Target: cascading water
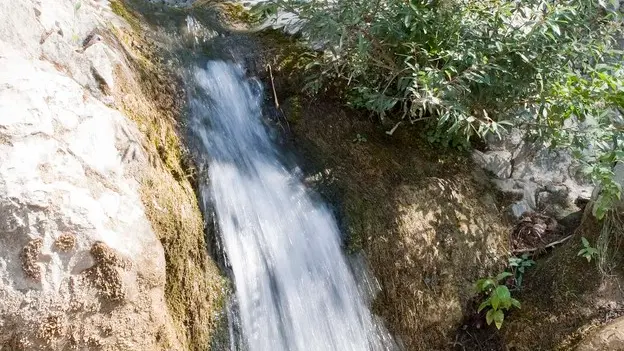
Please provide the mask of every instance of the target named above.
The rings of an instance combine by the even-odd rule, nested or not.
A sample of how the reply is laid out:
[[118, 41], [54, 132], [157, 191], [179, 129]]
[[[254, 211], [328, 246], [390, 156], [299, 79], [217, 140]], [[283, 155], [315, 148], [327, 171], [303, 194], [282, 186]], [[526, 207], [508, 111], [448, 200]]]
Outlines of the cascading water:
[[220, 61], [208, 62], [206, 69], [196, 69], [194, 75], [196, 90], [191, 99], [191, 128], [210, 157], [209, 182], [201, 189], [203, 197], [215, 210], [222, 241], [233, 275], [241, 324], [246, 346], [250, 350], [335, 351], [353, 351], [384, 350], [388, 348], [358, 289], [340, 248], [339, 230], [331, 213], [325, 206], [312, 200], [301, 182], [284, 167], [261, 119], [262, 89], [259, 82], [246, 78], [240, 66]]

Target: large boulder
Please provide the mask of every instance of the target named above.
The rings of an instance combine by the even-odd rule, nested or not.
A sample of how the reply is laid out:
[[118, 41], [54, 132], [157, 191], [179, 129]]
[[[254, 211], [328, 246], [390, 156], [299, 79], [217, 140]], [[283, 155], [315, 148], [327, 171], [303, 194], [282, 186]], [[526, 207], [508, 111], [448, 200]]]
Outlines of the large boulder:
[[[112, 13], [108, 1], [92, 0], [0, 0], [0, 190], [0, 350], [59, 350], [64, 349], [161, 350], [206, 349], [210, 339], [221, 287], [219, 275], [206, 253], [202, 219], [192, 187], [181, 165], [181, 147], [174, 127], [174, 85], [144, 51], [133, 50], [146, 44], [131, 34], [139, 21], [134, 17], [132, 26]], [[121, 3], [113, 2], [119, 12]]]
[[157, 349], [158, 338], [174, 336], [167, 328], [169, 318], [164, 298], [165, 264], [163, 250], [145, 215], [139, 194], [139, 183], [127, 172], [118, 146], [126, 148], [132, 140], [125, 134], [137, 135], [138, 131], [119, 113], [88, 94], [82, 86], [57, 71], [51, 63], [26, 58], [5, 49], [0, 60], [0, 109], [3, 117], [0, 121], [0, 233], [0, 293], [3, 297], [0, 303], [0, 345], [10, 345], [18, 350], [46, 346], [56, 349], [72, 346], [88, 345], [131, 350]]
[[335, 205], [347, 234], [346, 244], [349, 249], [363, 252], [381, 289], [373, 301], [373, 311], [379, 315], [406, 350], [449, 350], [463, 321], [464, 311], [471, 306], [471, 300], [475, 293], [473, 285], [477, 279], [498, 273], [508, 246], [508, 229], [496, 204], [496, 199], [486, 175], [464, 157], [448, 152], [444, 154], [418, 137], [418, 132], [410, 127], [400, 128], [390, 137], [373, 122], [344, 109], [327, 98], [311, 101], [295, 97], [286, 100], [282, 91], [286, 118], [290, 119], [296, 146], [312, 164], [304, 166], [305, 171], [317, 170], [306, 179]]

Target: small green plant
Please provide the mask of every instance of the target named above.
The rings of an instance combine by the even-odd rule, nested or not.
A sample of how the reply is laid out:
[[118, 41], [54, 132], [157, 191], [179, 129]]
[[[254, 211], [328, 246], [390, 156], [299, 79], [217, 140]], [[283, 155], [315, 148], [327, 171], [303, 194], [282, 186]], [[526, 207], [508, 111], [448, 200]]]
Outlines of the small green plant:
[[523, 277], [526, 269], [535, 265], [537, 263], [528, 256], [526, 253], [519, 257], [514, 256], [509, 258], [509, 267], [511, 270], [514, 277], [515, 282], [515, 286], [518, 290], [522, 288]]
[[355, 138], [354, 140], [353, 138], [353, 143], [363, 143], [367, 141], [366, 135], [360, 134], [358, 133]]
[[72, 40], [75, 44], [79, 42], [79, 36], [76, 28], [77, 24], [76, 23], [79, 15], [79, 11], [82, 7], [82, 3], [78, 0], [74, 5], [74, 22], [72, 28]]
[[578, 257], [579, 256], [586, 258], [589, 263], [592, 259], [598, 256], [598, 249], [595, 249], [597, 248], [591, 246], [588, 240], [584, 237], [581, 238], [581, 239], [583, 247], [578, 253]]
[[504, 313], [513, 307], [520, 308], [520, 302], [512, 297], [509, 288], [504, 284], [505, 280], [514, 275], [509, 272], [502, 272], [494, 278], [486, 278], [478, 280], [475, 285], [478, 292], [484, 295], [485, 299], [478, 308], [478, 312], [480, 312], [487, 308], [486, 319], [487, 324], [490, 325], [494, 322], [498, 330], [501, 328], [505, 317]]

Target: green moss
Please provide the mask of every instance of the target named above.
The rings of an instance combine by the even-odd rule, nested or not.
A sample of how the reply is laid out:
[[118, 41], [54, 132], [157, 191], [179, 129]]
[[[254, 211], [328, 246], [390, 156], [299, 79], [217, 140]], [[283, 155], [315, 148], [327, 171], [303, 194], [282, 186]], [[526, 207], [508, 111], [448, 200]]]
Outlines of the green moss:
[[226, 18], [229, 23], [240, 23], [248, 25], [252, 24], [254, 20], [254, 17], [242, 4], [238, 3], [226, 2], [221, 4], [222, 8], [221, 12]]
[[141, 183], [141, 194], [147, 216], [164, 249], [166, 264], [165, 297], [177, 336], [172, 341], [162, 334], [159, 339], [163, 349], [172, 344], [184, 350], [203, 351], [209, 348], [210, 341], [217, 327], [217, 317], [223, 307], [225, 281], [215, 264], [208, 256], [202, 216], [195, 191], [191, 183], [194, 169], [177, 130], [177, 123], [184, 99], [175, 78], [161, 62], [160, 54], [155, 47], [141, 32], [142, 18], [132, 12], [124, 1], [114, 0], [111, 4], [113, 11], [131, 24], [131, 28], [115, 28], [116, 36], [127, 52], [126, 57], [132, 66], [133, 75], [117, 69], [117, 87], [124, 114], [135, 122], [144, 136], [143, 145], [152, 167], [143, 171]]
[[135, 31], [141, 31], [141, 26], [139, 18], [128, 10], [122, 0], [111, 0], [110, 3], [111, 10], [117, 15], [126, 20]]

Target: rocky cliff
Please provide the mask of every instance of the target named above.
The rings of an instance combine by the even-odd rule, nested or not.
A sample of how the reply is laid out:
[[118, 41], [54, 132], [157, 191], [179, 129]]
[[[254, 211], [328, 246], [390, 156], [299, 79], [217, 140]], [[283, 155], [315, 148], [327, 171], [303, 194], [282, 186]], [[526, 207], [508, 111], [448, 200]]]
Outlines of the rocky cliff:
[[141, 24], [138, 18], [119, 18], [113, 11], [124, 14], [122, 5], [117, 2], [86, 0], [0, 0], [0, 202], [0, 350], [62, 350], [66, 349], [159, 350], [206, 349], [220, 298], [221, 278], [206, 254], [202, 219], [184, 162], [183, 149], [175, 130], [175, 82], [162, 72], [156, 55], [150, 56], [146, 39], [139, 34]]

